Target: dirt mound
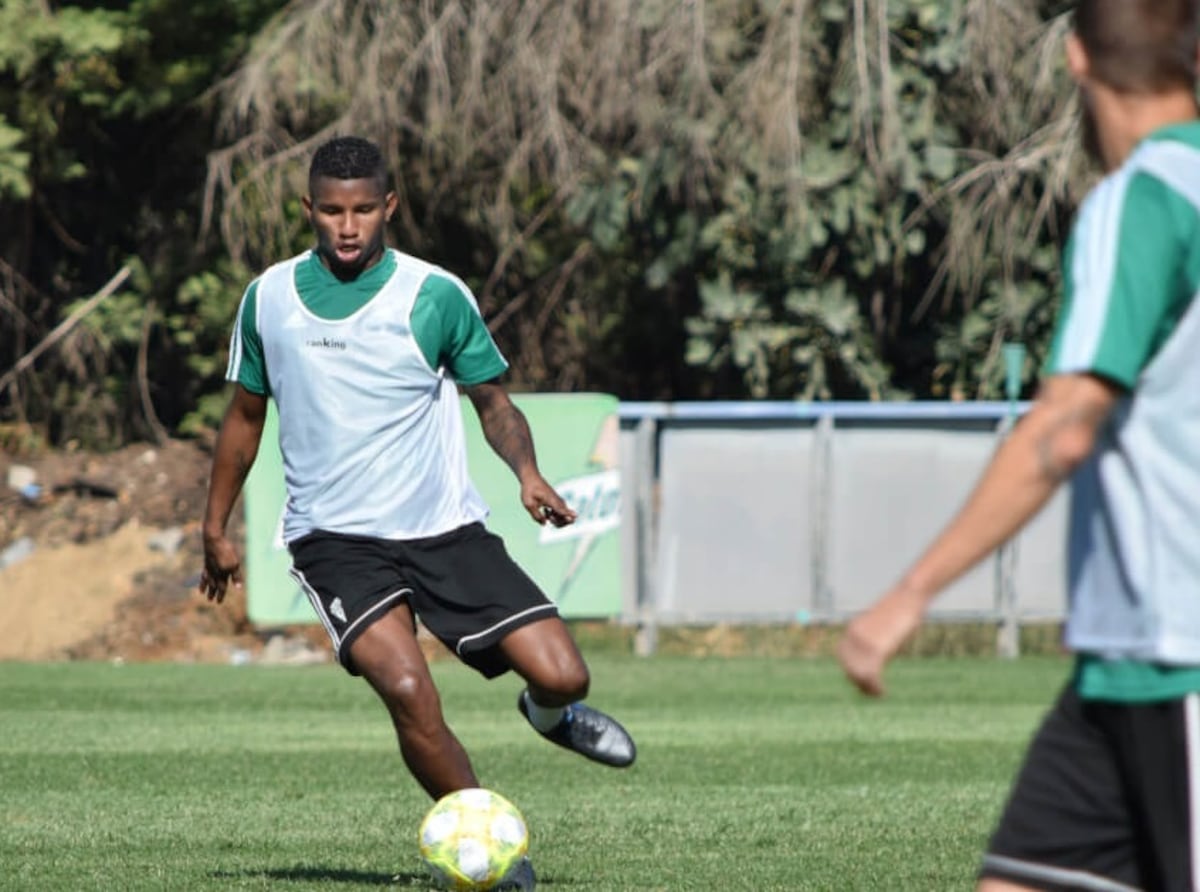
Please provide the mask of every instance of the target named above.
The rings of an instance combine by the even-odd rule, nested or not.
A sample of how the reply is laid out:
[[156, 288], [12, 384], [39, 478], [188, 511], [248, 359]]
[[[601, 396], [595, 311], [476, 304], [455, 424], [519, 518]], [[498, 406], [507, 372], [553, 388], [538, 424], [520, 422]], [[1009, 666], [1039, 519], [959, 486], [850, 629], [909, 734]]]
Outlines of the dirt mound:
[[[261, 653], [268, 640], [281, 634], [313, 641], [315, 646], [328, 650], [319, 629], [255, 630], [248, 621], [244, 596], [233, 592], [223, 605], [211, 605], [195, 589], [203, 559], [199, 532], [211, 459], [209, 451], [193, 441], [171, 441], [160, 447], [138, 444], [107, 454], [62, 451], [27, 457], [0, 455], [0, 618], [6, 633], [0, 645], [0, 659], [248, 660]], [[231, 520], [231, 534], [240, 542], [243, 529], [240, 506]]]
[[[88, 660], [307, 663], [332, 660], [328, 637], [320, 623], [270, 628], [255, 627], [247, 617], [246, 590], [230, 591], [222, 605], [209, 603], [197, 590], [203, 557], [200, 531], [212, 458], [210, 449], [197, 441], [173, 440], [159, 447], [140, 443], [105, 455], [68, 450], [28, 455], [0, 452], [0, 623], [6, 632], [0, 639], [0, 660]], [[244, 547], [244, 519], [240, 502], [232, 513], [228, 534]], [[449, 652], [422, 630], [420, 644], [429, 659], [446, 658]]]

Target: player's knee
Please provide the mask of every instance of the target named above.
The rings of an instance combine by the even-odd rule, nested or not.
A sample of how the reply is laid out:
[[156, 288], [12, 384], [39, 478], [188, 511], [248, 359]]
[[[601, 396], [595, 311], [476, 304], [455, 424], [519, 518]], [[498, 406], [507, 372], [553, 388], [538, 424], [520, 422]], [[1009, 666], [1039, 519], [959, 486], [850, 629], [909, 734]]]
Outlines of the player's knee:
[[589, 691], [590, 683], [590, 674], [585, 664], [579, 662], [571, 665], [560, 667], [557, 677], [553, 686], [555, 694], [565, 701], [572, 702], [585, 699]]
[[429, 702], [436, 699], [437, 694], [431, 678], [424, 672], [401, 669], [391, 674], [383, 684], [379, 686], [379, 692], [391, 711], [410, 716], [422, 713]]

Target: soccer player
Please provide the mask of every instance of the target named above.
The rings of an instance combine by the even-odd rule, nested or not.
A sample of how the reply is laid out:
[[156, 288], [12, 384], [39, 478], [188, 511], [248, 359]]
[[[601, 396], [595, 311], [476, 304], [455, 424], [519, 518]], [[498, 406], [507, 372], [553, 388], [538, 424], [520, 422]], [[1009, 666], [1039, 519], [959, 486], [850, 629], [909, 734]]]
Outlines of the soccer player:
[[1066, 480], [1071, 480], [1067, 644], [1077, 654], [1076, 669], [1033, 740], [984, 858], [979, 890], [1200, 890], [1200, 353], [1200, 130], [1196, 106], [1197, 0], [1080, 0], [1066, 46], [1068, 67], [1079, 88], [1086, 146], [1106, 173], [1080, 207], [1064, 256], [1064, 301], [1045, 375], [1034, 403], [998, 450], [960, 512], [889, 591], [848, 625], [837, 654], [848, 678], [867, 695], [881, 695], [884, 666], [914, 631], [935, 595], [1023, 527]]
[[292, 574], [306, 592], [345, 670], [366, 680], [389, 710], [408, 769], [432, 798], [479, 784], [465, 750], [444, 721], [440, 700], [415, 634], [416, 617], [468, 666], [490, 679], [513, 669], [527, 683], [517, 703], [522, 714], [545, 738], [603, 764], [624, 768], [635, 760], [635, 744], [616, 720], [579, 702], [589, 693], [589, 671], [556, 607], [508, 555], [501, 540], [483, 526], [488, 509], [469, 480], [458, 389], [466, 391], [489, 443], [517, 475], [522, 503], [535, 523], [567, 526], [577, 517], [539, 472], [529, 426], [498, 380], [507, 367], [480, 315], [474, 297], [460, 280], [439, 267], [385, 246], [385, 229], [398, 201], [388, 187], [386, 162], [377, 146], [359, 137], [341, 137], [322, 144], [312, 157], [304, 209], [317, 238], [315, 248], [270, 267], [248, 286], [236, 317], [227, 376], [236, 385], [217, 439], [203, 529], [205, 564], [199, 588], [211, 600], [222, 602], [229, 585], [242, 585], [241, 557], [225, 532], [229, 515], [256, 455], [270, 398], [276, 400], [288, 498], [282, 534], [293, 558]]

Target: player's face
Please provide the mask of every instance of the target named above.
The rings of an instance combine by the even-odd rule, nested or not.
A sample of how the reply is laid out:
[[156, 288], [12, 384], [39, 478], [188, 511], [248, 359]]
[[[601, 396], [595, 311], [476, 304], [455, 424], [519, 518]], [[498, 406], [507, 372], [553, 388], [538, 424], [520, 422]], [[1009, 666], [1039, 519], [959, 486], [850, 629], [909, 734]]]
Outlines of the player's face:
[[318, 254], [327, 267], [340, 279], [352, 279], [379, 260], [383, 253], [386, 225], [395, 209], [397, 200], [394, 192], [387, 192], [378, 180], [370, 178], [344, 180], [319, 176], [312, 183], [312, 195], [303, 199], [306, 214], [316, 234]]

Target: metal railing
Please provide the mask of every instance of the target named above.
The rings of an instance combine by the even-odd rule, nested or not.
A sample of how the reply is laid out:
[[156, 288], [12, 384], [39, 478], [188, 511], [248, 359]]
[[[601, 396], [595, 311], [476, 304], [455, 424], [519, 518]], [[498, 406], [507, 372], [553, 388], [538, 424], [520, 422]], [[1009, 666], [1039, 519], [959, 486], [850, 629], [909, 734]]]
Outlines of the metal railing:
[[[639, 626], [638, 650], [652, 652], [660, 625], [715, 623], [840, 623], [874, 599], [953, 515], [1002, 437], [1028, 404], [1015, 402], [807, 403], [775, 402], [631, 403], [620, 404], [624, 513], [622, 618]], [[1015, 655], [1021, 621], [1061, 619], [1065, 494], [1061, 492], [1030, 526], [942, 596], [929, 614], [934, 621], [996, 621], [1000, 652]]]

